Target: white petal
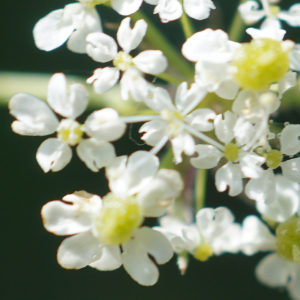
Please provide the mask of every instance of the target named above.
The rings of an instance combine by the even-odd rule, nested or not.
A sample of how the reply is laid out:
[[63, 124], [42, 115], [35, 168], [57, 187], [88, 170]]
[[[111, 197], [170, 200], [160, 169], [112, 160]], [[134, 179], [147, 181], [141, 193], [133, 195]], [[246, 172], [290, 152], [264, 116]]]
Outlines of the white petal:
[[86, 139], [81, 140], [76, 149], [78, 157], [85, 163], [88, 168], [94, 172], [98, 172], [102, 168], [107, 166], [113, 162], [116, 156], [114, 146], [107, 142], [102, 140], [98, 140], [94, 138]]
[[[111, 4], [112, 8], [116, 11], [121, 15], [125, 16], [130, 15], [136, 12], [140, 7], [142, 3], [142, 0], [111, 0]], [[121, 45], [120, 42], [119, 44]]]
[[90, 136], [99, 139], [107, 141], [114, 141], [119, 139], [124, 134], [126, 127], [125, 123], [121, 120], [118, 114], [114, 109], [110, 108], [105, 108], [100, 110], [95, 111], [88, 116], [84, 124], [84, 131]]
[[289, 55], [290, 63], [290, 69], [297, 71], [300, 71], [300, 44], [296, 44], [294, 49], [292, 51], [291, 50]]
[[178, 87], [176, 92], [175, 101], [176, 106], [178, 110], [182, 112], [184, 115], [190, 113], [204, 98], [207, 94], [207, 90], [206, 89], [202, 89], [198, 84], [194, 83], [191, 85], [189, 89], [188, 90], [188, 86], [187, 82], [182, 82]]
[[39, 99], [27, 94], [20, 93], [12, 97], [9, 102], [9, 106], [10, 114], [17, 118], [19, 120], [12, 122], [12, 130], [17, 133], [22, 135], [26, 135], [41, 136], [48, 135], [54, 133], [59, 124], [58, 120], [55, 115], [46, 103]]
[[[60, 9], [53, 11], [37, 22], [33, 30], [33, 33], [36, 46], [41, 50], [50, 51], [62, 45], [69, 37], [75, 29], [75, 24], [73, 23], [71, 10], [76, 14], [82, 10], [82, 6], [78, 3], [66, 6], [65, 9]], [[68, 7], [68, 11], [64, 10]]]
[[122, 244], [124, 252], [122, 253], [123, 263], [125, 269], [133, 279], [142, 285], [148, 286], [153, 285], [157, 282], [159, 274], [158, 269], [154, 263], [150, 259], [147, 254], [148, 253], [152, 255], [158, 264], [164, 264], [172, 258], [173, 254], [172, 248], [170, 242], [166, 239], [162, 233], [156, 231], [146, 227], [142, 227], [141, 229], [136, 230], [133, 236], [133, 239], [128, 242]]
[[190, 17], [197, 20], [202, 20], [208, 18], [210, 14], [210, 10], [216, 8], [213, 2], [210, 0], [184, 0], [183, 3], [186, 14]]
[[218, 236], [224, 233], [233, 222], [234, 220], [234, 216], [228, 208], [224, 207], [219, 207], [216, 209], [208, 208], [204, 208], [198, 211], [196, 215], [196, 220], [198, 229], [204, 237], [207, 242], [209, 243], [214, 240]]
[[158, 14], [160, 18], [162, 23], [167, 23], [170, 21], [172, 21], [180, 18], [182, 14], [182, 7], [181, 3], [177, 0], [159, 0], [157, 5], [154, 10], [154, 14]]
[[261, 201], [256, 202], [256, 207], [259, 212], [268, 219], [277, 222], [283, 222], [293, 216], [297, 211], [299, 207], [299, 199], [300, 193], [299, 184], [290, 181], [281, 175], [276, 175], [276, 198], [274, 202], [268, 205], [265, 204]]
[[216, 187], [219, 192], [223, 192], [227, 189], [227, 185], [229, 187], [229, 191], [228, 195], [233, 197], [236, 196], [242, 192], [243, 190], [242, 174], [239, 166], [234, 164], [230, 162], [228, 162], [228, 163], [216, 171], [215, 183]]
[[240, 45], [234, 42], [228, 41], [228, 34], [221, 30], [206, 29], [196, 33], [186, 40], [182, 47], [182, 53], [184, 57], [191, 61], [197, 62], [198, 61], [205, 61], [218, 64], [219, 63], [224, 63], [229, 62], [232, 58], [236, 50]]
[[152, 94], [153, 89], [154, 89], [153, 85], [148, 82], [141, 76], [143, 76], [141, 72], [136, 68], [135, 67], [131, 67], [126, 71], [124, 72], [122, 77], [120, 81], [121, 96], [123, 100], [127, 100], [129, 99], [129, 95], [130, 93], [133, 99], [134, 100], [138, 102], [140, 101], [144, 101], [149, 94], [150, 93]]
[[92, 216], [88, 211], [81, 210], [82, 206], [74, 205], [70, 205], [65, 203], [61, 201], [52, 201], [44, 205], [41, 212], [43, 223], [45, 229], [57, 235], [69, 235], [78, 233], [86, 231], [90, 229], [93, 221]]
[[118, 52], [118, 47], [114, 39], [108, 35], [103, 33], [97, 32], [93, 33], [90, 33], [86, 38], [87, 43], [86, 50], [87, 55], [89, 55], [94, 61], [103, 63], [108, 62], [114, 59], [116, 56]]
[[194, 128], [199, 131], [204, 131], [204, 132], [213, 130], [214, 128], [214, 124], [209, 120], [214, 120], [216, 116], [216, 114], [213, 110], [206, 108], [202, 108], [204, 109], [199, 109], [195, 110], [185, 118], [186, 122], [188, 123]]
[[299, 289], [300, 283], [300, 269], [298, 263], [297, 265], [290, 263], [290, 267], [293, 272], [291, 272], [290, 276], [290, 280], [288, 283], [287, 287], [289, 294], [292, 299], [300, 299], [300, 287]]
[[270, 169], [263, 172], [260, 178], [256, 179], [252, 179], [246, 184], [245, 189], [245, 193], [250, 199], [268, 204], [270, 204], [275, 201], [276, 197], [276, 189], [275, 176], [273, 172], [274, 171]]
[[68, 96], [67, 91], [67, 84], [65, 75], [62, 73], [55, 73], [51, 78], [49, 82], [47, 100], [50, 106], [54, 111], [63, 116], [69, 118], [74, 119], [83, 113], [87, 107], [89, 94], [83, 85], [79, 84], [74, 84], [70, 85], [70, 90], [71, 92]]
[[271, 16], [269, 17], [267, 17], [262, 23], [260, 27], [263, 30], [269, 30], [273, 31], [275, 28], [275, 30], [279, 30], [281, 29], [281, 25], [279, 20], [278, 20], [276, 16], [275, 17]]
[[244, 121], [246, 120], [242, 117], [239, 117], [236, 122], [233, 129], [234, 134], [236, 142], [237, 145], [242, 146], [248, 143], [253, 136], [255, 132], [254, 126], [248, 121]]
[[245, 218], [243, 222], [242, 229], [242, 251], [247, 255], [252, 255], [260, 251], [270, 251], [276, 249], [276, 236], [272, 235], [267, 226], [257, 217], [252, 215]]
[[[142, 19], [137, 21], [132, 29], [131, 30], [130, 24], [130, 20], [131, 22], [130, 16], [126, 18], [121, 21], [117, 34], [117, 39], [119, 44], [123, 49], [124, 51], [128, 53], [132, 50], [138, 47], [145, 35], [147, 30], [147, 23]], [[142, 0], [134, 0], [131, 2], [134, 2], [140, 6], [142, 2]], [[127, 2], [123, 0], [119, 0], [121, 3], [121, 1], [125, 3]], [[117, 0], [113, 0], [112, 3], [113, 6], [113, 2]]]
[[217, 166], [219, 161], [223, 155], [223, 153], [218, 150], [218, 149], [211, 145], [201, 145], [199, 144], [195, 146], [195, 152], [197, 152], [198, 156], [199, 157], [191, 158], [190, 163], [196, 168], [204, 169], [208, 169], [213, 168]]
[[241, 157], [240, 158], [240, 167], [242, 172], [245, 177], [257, 179], [258, 178], [262, 175], [263, 171], [261, 167], [261, 165], [267, 160], [263, 157], [255, 154], [249, 153], [247, 153]]
[[278, 287], [287, 286], [293, 269], [292, 263], [288, 261], [281, 258], [276, 252], [267, 256], [261, 260], [256, 268], [255, 272], [258, 280], [267, 285], [271, 287]]
[[218, 139], [224, 143], [229, 143], [234, 137], [233, 129], [236, 121], [238, 117], [233, 113], [230, 111], [226, 111], [224, 114], [224, 119], [222, 118], [222, 114], [220, 114], [214, 119], [215, 133]]
[[287, 125], [282, 131], [280, 135], [281, 153], [289, 155], [293, 155], [297, 154], [300, 150], [300, 139], [299, 141], [300, 133], [300, 125]]
[[[72, 194], [66, 195], [63, 199], [63, 201], [52, 201], [43, 206], [41, 213], [44, 227], [49, 231], [57, 235], [63, 235], [74, 234], [89, 230], [92, 224], [95, 215], [97, 215], [102, 205], [102, 201], [100, 197], [96, 195], [88, 193], [85, 191], [77, 191]], [[70, 202], [67, 204], [64, 202]]]
[[91, 233], [91, 231], [87, 231], [65, 239], [61, 244], [58, 249], [57, 254], [57, 258], [58, 262], [63, 268], [70, 269], [80, 269], [97, 260], [100, 258], [102, 251], [102, 246], [99, 241], [99, 240], [94, 237]]
[[110, 166], [106, 167], [106, 175], [109, 181], [109, 186], [112, 192], [123, 197], [127, 195], [132, 195], [142, 190], [151, 180], [157, 171], [159, 165], [159, 161], [157, 157], [146, 151], [135, 151], [128, 159], [128, 163], [126, 156], [117, 157], [113, 163]]
[[142, 125], [139, 130], [139, 133], [145, 132], [141, 138], [143, 140], [149, 145], [151, 146], [155, 146], [166, 134], [166, 130], [168, 125], [168, 123], [162, 120], [154, 120], [147, 122]]
[[76, 25], [76, 31], [72, 33], [67, 43], [67, 48], [72, 51], [78, 53], [86, 53], [86, 49], [87, 43], [86, 38], [90, 33], [97, 32], [101, 32], [102, 30], [100, 18], [98, 13], [95, 8], [84, 8], [84, 11], [79, 15], [75, 15], [73, 18], [74, 22]]
[[239, 85], [233, 80], [227, 80], [222, 82], [221, 82], [217, 90], [215, 90], [215, 93], [220, 97], [224, 99], [231, 100], [235, 99], [237, 94], [239, 90]]
[[173, 204], [175, 198], [179, 196], [182, 191], [184, 184], [179, 172], [174, 170], [160, 169], [159, 171], [147, 187], [144, 188], [137, 196], [137, 200], [143, 211], [143, 215], [146, 217], [158, 217], [164, 214], [169, 207]]
[[294, 182], [300, 182], [300, 158], [294, 158], [296, 159], [291, 159], [285, 162], [282, 162], [281, 165], [283, 175], [288, 179]]
[[65, 143], [61, 141], [56, 138], [49, 138], [42, 143], [39, 147], [36, 154], [36, 158], [40, 166], [46, 174], [50, 170], [54, 172], [59, 171], [65, 167], [70, 161], [72, 157], [72, 151], [70, 147]]
[[88, 78], [86, 82], [89, 84], [93, 83], [93, 87], [96, 94], [102, 94], [104, 93], [113, 87], [117, 82], [119, 78], [120, 71], [116, 68], [107, 67], [102, 69], [100, 68], [96, 69], [91, 77]]
[[249, 0], [251, 1], [246, 1], [246, 2], [239, 5], [238, 9], [241, 15], [242, 19], [244, 19], [245, 23], [248, 24], [255, 23], [257, 22], [265, 16], [265, 14], [264, 10], [258, 10], [259, 4], [255, 1], [253, 1]]
[[183, 151], [185, 154], [190, 156], [194, 154], [195, 150], [195, 142], [192, 136], [185, 132], [180, 133], [176, 138], [172, 139], [171, 140], [172, 147], [174, 156], [174, 160], [176, 164], [181, 163], [182, 159], [181, 155]]
[[246, 32], [254, 39], [266, 38], [270, 38], [281, 42], [286, 32], [285, 30], [279, 29], [272, 27], [267, 27], [263, 29], [262, 30], [253, 28], [250, 28], [246, 29]]
[[108, 270], [114, 270], [118, 268], [122, 265], [121, 253], [120, 248], [119, 246], [103, 246], [102, 250], [102, 254], [100, 259], [93, 262], [94, 263], [89, 264], [90, 266], [99, 270], [107, 271]]
[[166, 58], [161, 51], [157, 50], [146, 50], [137, 55], [134, 59], [133, 57], [133, 62], [139, 70], [145, 73], [154, 75], [157, 74], [164, 72], [167, 67], [168, 63]]
[[282, 11], [278, 13], [278, 18], [287, 22], [290, 26], [299, 27], [300, 25], [300, 4], [297, 3], [297, 4], [292, 5], [289, 10], [290, 11]]
[[164, 109], [174, 110], [175, 111], [176, 110], [172, 102], [172, 100], [167, 90], [166, 90], [162, 88], [158, 87], [154, 89], [154, 91], [153, 98], [149, 99], [146, 98], [145, 101], [146, 105], [153, 110], [157, 112], [159, 112]]
[[[281, 99], [285, 91], [292, 87], [296, 85], [297, 75], [297, 73], [295, 72], [289, 71], [278, 83], [278, 87], [279, 99]], [[293, 69], [292, 66], [291, 69]], [[291, 57], [291, 52], [290, 55]]]

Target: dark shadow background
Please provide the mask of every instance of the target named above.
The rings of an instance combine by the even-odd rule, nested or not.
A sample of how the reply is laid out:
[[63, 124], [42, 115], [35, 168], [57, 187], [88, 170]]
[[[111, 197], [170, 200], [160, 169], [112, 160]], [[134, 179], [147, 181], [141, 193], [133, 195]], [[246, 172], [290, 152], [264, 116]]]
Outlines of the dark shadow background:
[[[40, 212], [42, 206], [48, 201], [61, 198], [65, 195], [81, 189], [103, 196], [107, 191], [107, 185], [103, 170], [96, 174], [92, 173], [75, 155], [69, 165], [60, 172], [44, 174], [36, 162], [35, 155], [37, 149], [45, 137], [22, 137], [11, 132], [10, 125], [13, 120], [5, 107], [0, 109], [1, 136], [1, 182], [0, 219], [2, 239], [0, 243], [1, 259], [0, 288], [1, 294], [0, 299], [9, 300], [54, 300], [124, 299], [128, 300], [139, 299], [200, 299], [205, 300], [218, 299], [245, 300], [288, 299], [286, 291], [267, 288], [258, 283], [254, 276], [254, 267], [265, 254], [248, 257], [241, 254], [235, 255], [225, 254], [220, 257], [213, 257], [209, 261], [202, 263], [191, 258], [186, 274], [182, 277], [177, 269], [175, 257], [166, 265], [160, 267], [160, 280], [154, 287], [142, 287], [132, 280], [122, 268], [109, 272], [100, 272], [88, 267], [77, 271], [64, 270], [56, 263], [56, 251], [63, 238], [55, 236], [45, 231], [41, 223]], [[62, 8], [69, 1], [11, 0], [2, 0], [0, 22], [1, 28], [0, 69], [4, 70], [75, 74], [89, 76], [95, 68], [95, 63], [85, 55], [76, 54], [67, 50], [65, 46], [48, 53], [39, 50], [33, 45], [32, 28], [39, 19], [55, 9]], [[230, 207], [240, 223], [246, 215], [256, 212], [253, 208], [236, 198], [230, 198], [225, 194], [216, 193], [213, 181], [213, 174], [210, 174], [207, 196], [207, 206], [216, 207], [222, 205]], [[214, 2], [219, 8], [207, 22], [195, 22], [196, 29], [201, 30], [209, 26], [219, 28], [227, 29], [237, 4], [236, 0]], [[179, 22], [162, 25], [166, 33], [178, 49], [184, 41]], [[118, 155], [128, 154], [143, 148], [130, 141], [127, 136], [116, 144]], [[99, 10], [104, 23], [111, 26], [123, 19], [111, 10], [101, 6]], [[289, 29], [289, 37], [299, 42], [299, 28]], [[152, 6], [144, 4], [143, 9], [151, 14]], [[291, 2], [286, 1], [282, 7], [289, 7]], [[299, 113], [294, 111], [294, 117], [299, 119]], [[159, 24], [158, 16], [151, 17]], [[106, 33], [114, 34], [114, 31], [105, 30]]]

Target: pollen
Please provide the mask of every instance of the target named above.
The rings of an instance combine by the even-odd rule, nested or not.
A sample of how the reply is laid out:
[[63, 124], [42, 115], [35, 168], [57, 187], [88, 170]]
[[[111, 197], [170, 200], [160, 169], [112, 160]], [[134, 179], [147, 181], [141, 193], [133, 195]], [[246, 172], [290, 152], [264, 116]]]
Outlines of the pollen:
[[269, 168], [276, 169], [282, 161], [283, 159], [283, 154], [278, 150], [272, 149], [274, 150], [270, 150], [267, 154], [266, 160], [266, 164]]
[[122, 71], [126, 71], [128, 69], [132, 66], [134, 66], [134, 65], [132, 61], [132, 56], [123, 51], [119, 51], [117, 55], [116, 56], [113, 61], [113, 65], [118, 68], [118, 69]]
[[289, 68], [289, 51], [284, 50], [280, 42], [272, 39], [264, 38], [259, 39], [254, 39], [249, 43], [243, 44], [236, 52], [232, 61], [232, 74], [234, 78], [241, 87], [248, 90], [257, 91], [265, 89], [272, 83], [277, 82], [285, 76]]
[[225, 146], [225, 151], [224, 155], [227, 160], [230, 161], [236, 161], [238, 159], [239, 153], [239, 149], [238, 145], [231, 143], [230, 143]]
[[297, 264], [300, 264], [300, 219], [296, 217], [293, 217], [283, 223], [279, 224], [276, 230], [277, 242], [277, 253], [284, 259], [292, 261]]
[[194, 257], [198, 260], [202, 261], [203, 262], [207, 260], [212, 256], [213, 256], [213, 251], [210, 245], [205, 243], [202, 243], [195, 249], [194, 253]]
[[110, 193], [103, 198], [103, 206], [101, 209], [100, 214], [96, 217], [95, 222], [95, 226], [97, 234], [99, 238], [104, 244], [111, 245], [119, 245], [129, 240], [130, 240], [133, 231], [141, 225], [143, 219], [140, 207], [137, 202], [135, 197], [129, 197], [124, 199], [113, 194], [114, 193]]

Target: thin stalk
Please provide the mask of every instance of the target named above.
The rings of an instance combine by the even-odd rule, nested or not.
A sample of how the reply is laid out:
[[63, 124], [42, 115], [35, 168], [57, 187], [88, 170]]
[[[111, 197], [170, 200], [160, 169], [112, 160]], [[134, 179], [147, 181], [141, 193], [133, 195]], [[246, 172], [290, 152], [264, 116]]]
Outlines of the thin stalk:
[[[233, 20], [229, 29], [228, 34], [230, 40], [238, 42], [240, 41], [245, 30], [246, 26], [239, 13], [238, 9], [237, 8], [233, 19]], [[240, 0], [238, 6], [244, 2], [247, 0]]]
[[179, 79], [169, 74], [165, 73], [163, 73], [155, 75], [155, 77], [159, 78], [171, 84], [179, 85], [182, 81]]
[[156, 119], [160, 119], [160, 116], [158, 115], [136, 115], [134, 116], [126, 116], [120, 117], [121, 120], [126, 123], [137, 123], [150, 121]]
[[196, 174], [195, 185], [195, 209], [197, 213], [201, 208], [205, 207], [206, 190], [207, 174], [207, 170], [205, 169], [198, 169]]
[[[187, 15], [183, 9], [182, 16], [181, 14], [180, 20], [185, 37], [187, 39], [192, 36], [195, 32], [195, 31], [192, 24], [191, 20]], [[181, 0], [180, 0], [180, 2], [183, 8], [183, 1]]]
[[140, 19], [144, 19], [147, 22], [148, 26], [147, 32], [145, 37], [151, 44], [153, 46], [157, 48], [162, 51], [167, 58], [170, 65], [175, 68], [188, 80], [193, 80], [194, 72], [193, 68], [189, 62], [185, 60], [172, 44], [168, 40], [158, 27], [154, 25], [148, 17], [140, 10], [131, 16], [132, 20], [136, 21]]

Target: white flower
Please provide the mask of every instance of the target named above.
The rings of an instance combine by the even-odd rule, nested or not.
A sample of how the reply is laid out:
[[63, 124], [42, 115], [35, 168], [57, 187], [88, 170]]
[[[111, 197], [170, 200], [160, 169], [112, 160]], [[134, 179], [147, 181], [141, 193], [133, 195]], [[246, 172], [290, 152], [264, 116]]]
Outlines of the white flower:
[[165, 141], [165, 144], [169, 138], [171, 140], [175, 163], [180, 163], [182, 159], [181, 155], [183, 151], [187, 155], [193, 155], [195, 144], [194, 140], [185, 127], [185, 123], [197, 131], [209, 131], [213, 129], [213, 124], [209, 121], [214, 119], [216, 115], [215, 112], [210, 109], [198, 109], [190, 113], [200, 102], [206, 94], [206, 90], [201, 90], [196, 84], [192, 84], [190, 89], [186, 88], [188, 83], [184, 82], [179, 85], [175, 98], [175, 106], [173, 103], [167, 91], [162, 88], [155, 88], [153, 92], [153, 98], [149, 98], [145, 99], [145, 104], [155, 111], [160, 113], [159, 119], [155, 119], [145, 123], [140, 129], [139, 132], [145, 132], [145, 134], [141, 137], [148, 145], [155, 146], [161, 141]]
[[[161, 170], [157, 172], [159, 162], [157, 157], [145, 151], [137, 151], [129, 157], [125, 156], [117, 157], [113, 163], [106, 168], [106, 173], [111, 191], [103, 199], [103, 203], [99, 196], [89, 194], [83, 191], [68, 195], [62, 199], [66, 202], [53, 201], [46, 204], [42, 210], [42, 216], [45, 228], [49, 231], [58, 235], [74, 235], [64, 240], [58, 249], [57, 260], [62, 267], [79, 269], [89, 265], [100, 270], [113, 270], [123, 265], [125, 269], [134, 280], [143, 285], [154, 285], [158, 279], [158, 268], [148, 256], [149, 252], [158, 264], [166, 263], [173, 255], [172, 247], [166, 238], [160, 233], [146, 227], [140, 227], [145, 216], [161, 216], [172, 203], [174, 198], [178, 196], [183, 187], [183, 183], [178, 172], [173, 170]], [[124, 251], [121, 253], [120, 245]]]
[[[55, 172], [64, 168], [70, 162], [72, 155], [72, 151], [70, 147], [78, 144], [77, 149], [78, 155], [92, 171], [96, 172], [101, 168], [111, 163], [115, 157], [115, 153], [114, 146], [108, 142], [119, 139], [123, 135], [126, 126], [119, 118], [117, 112], [110, 108], [106, 108], [92, 113], [87, 119], [84, 125], [80, 125], [75, 119], [84, 112], [88, 104], [88, 93], [82, 84], [72, 84], [70, 87], [71, 94], [67, 94], [67, 84], [65, 75], [61, 73], [56, 73], [51, 77], [48, 87], [48, 97], [47, 99], [49, 106], [41, 100], [27, 94], [18, 94], [11, 98], [9, 102], [9, 109], [11, 114], [18, 119], [12, 123], [12, 130], [17, 133], [23, 135], [42, 136], [52, 134], [57, 131], [57, 138], [50, 138], [44, 141], [37, 150], [36, 158], [43, 171], [47, 172], [51, 170]], [[60, 115], [66, 118], [59, 121], [51, 109]], [[92, 138], [88, 139], [81, 139], [85, 131]]]
[[279, 20], [285, 21], [291, 26], [296, 27], [300, 26], [300, 4], [296, 4], [292, 5], [288, 11], [281, 11], [280, 7], [268, 3], [268, 1], [262, 1], [263, 7], [262, 11], [259, 8], [258, 2], [250, 0], [245, 2], [240, 5], [238, 9], [242, 17], [247, 24], [252, 24], [257, 22], [263, 18], [267, 17], [261, 25], [260, 29], [271, 27], [278, 29], [282, 28]]
[[219, 255], [225, 252], [236, 253], [240, 250], [241, 229], [240, 225], [234, 222], [234, 217], [230, 210], [225, 207], [219, 207], [215, 209], [209, 208], [204, 208], [198, 211], [196, 215], [196, 224], [187, 225], [173, 217], [167, 216], [161, 218], [160, 221], [161, 227], [153, 228], [163, 233], [170, 241], [175, 252], [179, 254], [186, 250], [190, 253], [197, 259], [203, 261], [207, 260], [211, 255]]
[[93, 83], [94, 89], [96, 93], [101, 94], [113, 87], [117, 82], [120, 76], [120, 71], [124, 72], [123, 76], [120, 82], [121, 91], [121, 95], [124, 100], [127, 100], [129, 96], [129, 90], [136, 101], [142, 101], [148, 95], [149, 89], [152, 89], [152, 85], [147, 82], [142, 76], [141, 72], [154, 75], [163, 72], [167, 67], [167, 61], [162, 52], [158, 50], [148, 50], [142, 52], [133, 58], [129, 54], [130, 51], [137, 48], [146, 33], [147, 27], [147, 23], [143, 20], [137, 21], [133, 29], [130, 28], [130, 19], [129, 17], [122, 20], [117, 33], [117, 39], [119, 44], [123, 50], [118, 52], [118, 47], [114, 39], [103, 33], [93, 33], [87, 36], [87, 40], [88, 44], [86, 48], [87, 54], [92, 57], [95, 61], [104, 63], [113, 60], [114, 67], [109, 67], [96, 69], [93, 76], [87, 79], [87, 83]]
[[79, 3], [73, 3], [65, 6], [64, 9], [59, 9], [50, 13], [38, 21], [33, 30], [34, 39], [37, 47], [42, 50], [50, 51], [62, 45], [68, 40], [67, 46], [69, 50], [79, 53], [85, 53], [86, 42], [85, 39], [88, 34], [94, 32], [102, 31], [101, 23], [99, 15], [94, 7], [87, 7]]
[[233, 57], [236, 50], [241, 44], [234, 42], [228, 40], [228, 34], [221, 30], [206, 29], [196, 33], [185, 42], [182, 47], [182, 54], [189, 60], [197, 63], [195, 67], [195, 82], [200, 85], [201, 88], [206, 88], [210, 92], [214, 92], [219, 96], [226, 99], [234, 99], [239, 89], [239, 85], [234, 81], [230, 72], [230, 62]]
[[[216, 171], [215, 184], [218, 191], [223, 192], [229, 187], [229, 196], [235, 196], [239, 194], [243, 191], [243, 184], [242, 180], [244, 177], [253, 178], [260, 178], [263, 172], [261, 165], [265, 162], [265, 158], [256, 154], [251, 150], [243, 150], [251, 142], [255, 136], [254, 126], [249, 122], [240, 117], [239, 119], [233, 112], [228, 111], [224, 113], [224, 121], [221, 114], [214, 119], [215, 133], [219, 140], [223, 142], [225, 146], [219, 144], [218, 149], [213, 145], [196, 145], [195, 150], [199, 157], [191, 158], [190, 162], [195, 168], [206, 169], [212, 168], [217, 166], [221, 158], [224, 157], [229, 161]], [[235, 144], [230, 142], [235, 139]]]
[[[180, 18], [182, 14], [182, 7], [181, 3], [177, 0], [150, 0], [152, 1], [147, 0], [148, 3], [156, 5], [154, 10], [154, 14], [158, 14], [163, 24]], [[216, 8], [214, 4], [211, 0], [183, 0], [183, 8], [186, 14], [190, 17], [197, 20], [202, 20], [208, 18], [210, 14], [210, 10]]]

